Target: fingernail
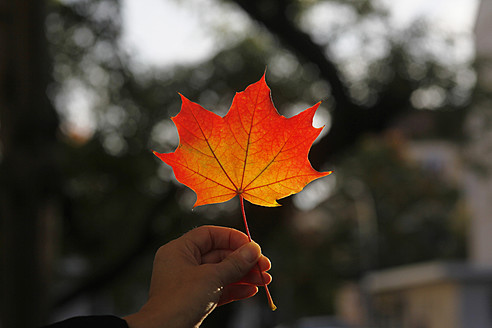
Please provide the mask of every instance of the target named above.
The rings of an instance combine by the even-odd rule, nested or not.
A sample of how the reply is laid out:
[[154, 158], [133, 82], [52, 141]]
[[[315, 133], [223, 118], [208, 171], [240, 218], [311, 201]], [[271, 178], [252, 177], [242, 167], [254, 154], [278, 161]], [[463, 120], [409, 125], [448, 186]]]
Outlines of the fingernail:
[[256, 243], [252, 241], [252, 242], [249, 243], [243, 246], [239, 251], [244, 260], [250, 263], [255, 262], [257, 261], [261, 253], [261, 251], [260, 246]]

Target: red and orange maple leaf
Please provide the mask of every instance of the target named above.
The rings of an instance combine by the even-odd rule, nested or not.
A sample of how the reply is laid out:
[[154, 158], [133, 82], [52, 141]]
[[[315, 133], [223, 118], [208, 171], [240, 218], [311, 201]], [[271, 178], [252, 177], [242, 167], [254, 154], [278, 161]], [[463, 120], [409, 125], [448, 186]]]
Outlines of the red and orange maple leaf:
[[254, 204], [265, 206], [278, 206], [277, 200], [299, 192], [311, 181], [330, 174], [332, 172], [319, 172], [313, 169], [308, 159], [309, 149], [323, 128], [313, 128], [312, 121], [320, 102], [289, 119], [279, 115], [272, 102], [270, 91], [264, 76], [259, 81], [247, 87], [245, 91], [236, 94], [230, 109], [224, 117], [220, 117], [182, 96], [182, 108], [178, 115], [172, 118], [177, 128], [180, 139], [179, 147], [172, 153], [154, 153], [163, 161], [172, 167], [177, 180], [192, 189], [197, 194], [196, 206], [227, 201], [237, 195]]

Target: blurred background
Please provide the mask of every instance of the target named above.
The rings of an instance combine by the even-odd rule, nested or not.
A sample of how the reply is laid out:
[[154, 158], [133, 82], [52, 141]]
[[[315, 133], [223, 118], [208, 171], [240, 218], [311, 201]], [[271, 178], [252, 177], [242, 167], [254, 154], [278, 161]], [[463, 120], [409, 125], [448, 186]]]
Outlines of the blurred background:
[[492, 116], [490, 109], [492, 85], [492, 2], [485, 0], [194, 0], [0, 0], [0, 327], [34, 327], [77, 315], [100, 314], [124, 315], [137, 311], [146, 300], [154, 251], [161, 245], [202, 224], [224, 225], [244, 230], [237, 200], [192, 209], [195, 193], [175, 181], [171, 169], [155, 157], [151, 151], [172, 152], [179, 140], [171, 118], [180, 110], [179, 92], [217, 114], [225, 115], [236, 92], [259, 80], [264, 71], [278, 112], [289, 117], [323, 99], [313, 125], [326, 126], [309, 154], [315, 169], [335, 171], [332, 175], [314, 182], [297, 195], [281, 200], [282, 208], [264, 208], [246, 204], [251, 234], [273, 262], [271, 292], [279, 310], [269, 311], [263, 289], [254, 298], [219, 308], [204, 322], [203, 327], [341, 327], [468, 328], [492, 326], [492, 254], [489, 242], [492, 231]]

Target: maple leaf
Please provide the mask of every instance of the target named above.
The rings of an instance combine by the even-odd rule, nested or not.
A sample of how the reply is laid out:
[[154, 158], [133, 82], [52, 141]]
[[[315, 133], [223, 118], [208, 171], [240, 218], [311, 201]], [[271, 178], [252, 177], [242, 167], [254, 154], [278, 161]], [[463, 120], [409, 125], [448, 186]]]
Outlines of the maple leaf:
[[230, 110], [223, 118], [180, 95], [182, 99], [181, 111], [172, 119], [177, 128], [180, 139], [179, 147], [172, 153], [153, 153], [173, 168], [176, 179], [193, 190], [197, 194], [196, 206], [226, 201], [238, 195], [254, 204], [265, 206], [278, 206], [277, 200], [299, 192], [311, 181], [330, 174], [332, 172], [319, 172], [313, 169], [308, 159], [309, 149], [323, 128], [314, 128], [311, 124], [319, 103], [290, 118], [286, 118], [278, 113], [273, 104], [270, 90], [263, 75], [262, 79], [235, 95]]

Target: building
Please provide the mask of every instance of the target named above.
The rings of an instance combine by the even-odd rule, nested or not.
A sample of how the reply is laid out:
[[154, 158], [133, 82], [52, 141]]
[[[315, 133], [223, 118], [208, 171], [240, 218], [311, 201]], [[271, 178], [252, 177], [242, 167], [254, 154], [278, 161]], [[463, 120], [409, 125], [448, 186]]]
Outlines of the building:
[[[382, 328], [481, 328], [492, 327], [492, 127], [483, 122], [492, 122], [492, 36], [492, 0], [482, 0], [479, 8], [475, 32], [476, 37], [477, 85], [481, 91], [478, 95], [466, 126], [470, 141], [461, 154], [469, 165], [462, 167], [462, 180], [466, 200], [471, 216], [469, 227], [469, 258], [463, 262], [435, 262], [418, 264], [369, 273], [361, 282], [363, 305], [367, 310], [367, 326]], [[426, 158], [425, 147], [415, 154], [422, 158]], [[431, 151], [435, 159], [438, 153]]]

